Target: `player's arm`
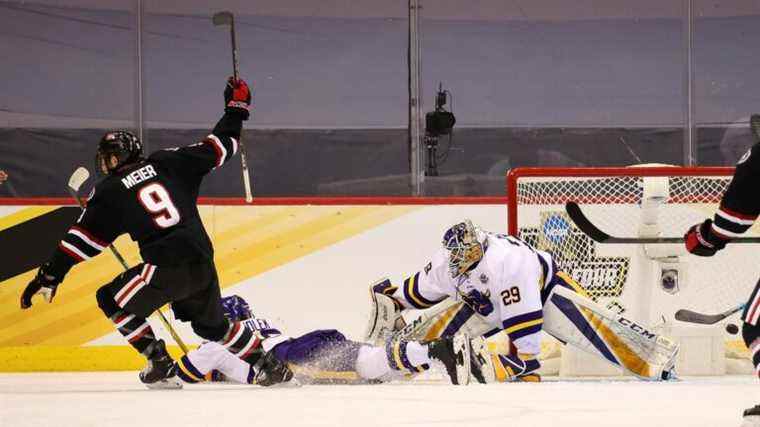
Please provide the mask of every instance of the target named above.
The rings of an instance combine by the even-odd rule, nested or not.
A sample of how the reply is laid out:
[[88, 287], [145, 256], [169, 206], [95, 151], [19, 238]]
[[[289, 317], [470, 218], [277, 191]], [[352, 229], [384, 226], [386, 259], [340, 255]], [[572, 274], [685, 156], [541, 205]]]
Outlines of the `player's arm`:
[[178, 164], [180, 170], [186, 171], [198, 176], [202, 176], [223, 165], [235, 156], [239, 149], [239, 141], [242, 129], [242, 123], [250, 117], [251, 93], [247, 83], [242, 80], [235, 81], [230, 77], [224, 92], [225, 104], [225, 112], [210, 134], [200, 142], [189, 146], [174, 149], [159, 151], [151, 155], [151, 159]]
[[712, 256], [719, 250], [723, 249], [730, 240], [739, 236], [750, 228], [760, 213], [760, 199], [756, 195], [757, 187], [760, 182], [760, 143], [753, 146], [738, 162], [734, 175], [721, 201], [719, 209], [712, 218], [691, 227], [685, 235], [685, 242], [688, 251], [696, 255], [705, 256]]
[[392, 297], [400, 310], [411, 309], [426, 309], [446, 299], [449, 295], [443, 291], [443, 284], [446, 279], [448, 272], [445, 255], [438, 253], [425, 265], [423, 269], [404, 279], [400, 286], [394, 286], [387, 280], [373, 285], [373, 292], [383, 294]]
[[405, 326], [405, 322], [401, 314], [405, 309], [423, 309], [431, 307], [447, 298], [447, 294], [442, 291], [442, 284], [447, 272], [445, 263], [441, 265], [440, 254], [438, 254], [421, 270], [403, 280], [401, 286], [395, 286], [388, 278], [383, 278], [370, 286], [371, 305], [365, 337], [366, 342], [382, 343], [389, 335]]
[[27, 286], [21, 296], [21, 309], [32, 307], [32, 297], [36, 294], [42, 294], [47, 301], [51, 302], [56, 293], [57, 287], [74, 265], [96, 256], [106, 249], [119, 234], [118, 218], [100, 197], [92, 195], [86, 208], [76, 223], [72, 225], [59, 243], [50, 259], [40, 266], [35, 277]]

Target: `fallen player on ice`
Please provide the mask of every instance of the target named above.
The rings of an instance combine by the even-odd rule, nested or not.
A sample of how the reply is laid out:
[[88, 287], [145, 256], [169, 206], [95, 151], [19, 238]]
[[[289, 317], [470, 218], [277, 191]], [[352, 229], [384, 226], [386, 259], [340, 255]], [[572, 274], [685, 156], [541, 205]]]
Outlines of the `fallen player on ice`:
[[230, 321], [254, 332], [260, 339], [256, 350], [243, 360], [234, 356], [218, 343], [208, 342], [184, 356], [176, 363], [176, 374], [187, 383], [228, 380], [241, 383], [270, 385], [291, 380], [291, 372], [277, 371], [275, 381], [268, 381], [267, 372], [261, 372], [261, 366], [286, 366], [294, 373], [298, 383], [364, 383], [385, 381], [404, 377], [407, 371], [416, 373], [423, 372], [436, 365], [443, 367], [454, 384], [466, 384], [469, 380], [469, 341], [462, 334], [427, 342], [403, 341], [390, 339], [383, 347], [348, 340], [337, 330], [316, 330], [298, 337], [285, 336], [265, 319], [255, 317], [246, 301], [236, 295], [222, 298], [225, 314]]

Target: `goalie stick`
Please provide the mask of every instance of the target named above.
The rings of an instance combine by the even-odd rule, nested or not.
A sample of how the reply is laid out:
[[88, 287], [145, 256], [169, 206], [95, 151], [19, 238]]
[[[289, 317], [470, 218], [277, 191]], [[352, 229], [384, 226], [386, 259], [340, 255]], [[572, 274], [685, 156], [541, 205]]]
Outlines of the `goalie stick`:
[[[222, 11], [213, 15], [212, 20], [214, 26], [222, 26], [229, 25], [230, 29], [230, 33], [233, 65], [233, 78], [237, 81], [239, 77], [239, 69], [238, 50], [236, 40], [236, 36], [234, 19], [234, 15], [228, 11]], [[247, 162], [247, 153], [246, 148], [242, 140], [242, 131], [239, 142], [240, 150], [240, 154], [246, 203], [252, 203], [252, 194], [249, 170]]]
[[[652, 238], [630, 237], [617, 237], [609, 235], [594, 225], [585, 215], [577, 203], [573, 201], [566, 202], [565, 208], [568, 215], [578, 228], [596, 242], [601, 243], [632, 244], [684, 244], [684, 237], [656, 237]], [[729, 243], [760, 243], [760, 237], [733, 238]]]
[[[68, 190], [71, 195], [77, 202], [82, 210], [84, 211], [86, 208], [83, 202], [78, 195], [79, 190], [84, 182], [88, 179], [90, 175], [87, 169], [83, 167], [78, 167], [71, 176], [68, 182]], [[158, 314], [159, 318], [174, 340], [186, 355], [189, 352], [188, 348], [164, 315], [159, 309], [155, 311]], [[108, 246], [112, 253], [125, 270], [129, 270], [129, 266], [121, 255], [111, 243]]]
[[675, 319], [684, 322], [709, 325], [717, 323], [729, 317], [740, 310], [744, 309], [745, 303], [737, 306], [718, 314], [711, 315], [700, 313], [686, 309], [680, 309], [675, 314]]

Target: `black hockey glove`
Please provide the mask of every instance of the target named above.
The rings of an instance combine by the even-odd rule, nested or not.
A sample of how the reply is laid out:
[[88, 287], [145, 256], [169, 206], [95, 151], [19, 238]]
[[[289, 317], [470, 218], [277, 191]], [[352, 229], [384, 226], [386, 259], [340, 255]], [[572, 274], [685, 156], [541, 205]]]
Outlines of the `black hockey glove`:
[[286, 364], [277, 359], [273, 351], [270, 351], [263, 355], [259, 360], [254, 367], [255, 372], [254, 383], [263, 386], [269, 386], [289, 381], [293, 378], [293, 374]]
[[241, 79], [235, 80], [232, 76], [228, 80], [224, 93], [225, 105], [225, 113], [236, 113], [240, 114], [243, 120], [248, 120], [250, 113], [250, 107], [252, 100], [251, 92], [246, 82]]
[[684, 236], [686, 248], [689, 252], [695, 255], [708, 257], [713, 255], [718, 251], [722, 249], [726, 246], [727, 240], [721, 238], [711, 231], [712, 225], [712, 219], [706, 219], [703, 223], [693, 225]]
[[39, 268], [35, 277], [25, 288], [21, 296], [20, 303], [21, 309], [29, 309], [32, 305], [32, 297], [37, 294], [41, 294], [48, 303], [52, 302], [57, 290], [57, 287], [61, 280], [50, 274], [48, 271], [50, 267], [50, 263], [46, 263]]

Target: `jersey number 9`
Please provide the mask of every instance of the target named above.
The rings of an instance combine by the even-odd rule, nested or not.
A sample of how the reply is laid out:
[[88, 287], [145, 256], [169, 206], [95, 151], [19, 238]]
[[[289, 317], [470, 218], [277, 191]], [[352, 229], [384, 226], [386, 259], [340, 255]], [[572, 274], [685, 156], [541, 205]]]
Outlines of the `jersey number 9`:
[[151, 216], [154, 223], [160, 228], [167, 228], [179, 223], [181, 217], [179, 212], [175, 206], [168, 192], [162, 184], [158, 183], [152, 183], [139, 190], [138, 195], [138, 199], [142, 205]]

